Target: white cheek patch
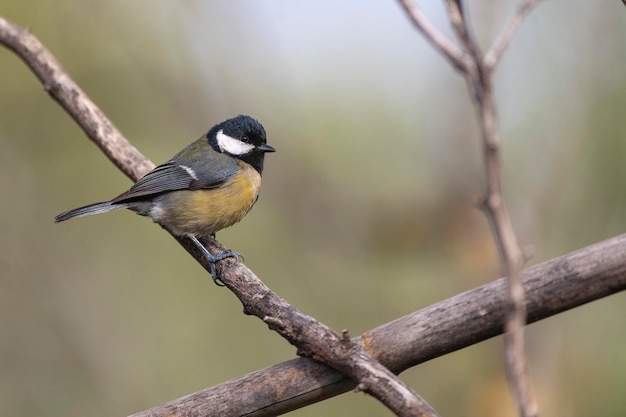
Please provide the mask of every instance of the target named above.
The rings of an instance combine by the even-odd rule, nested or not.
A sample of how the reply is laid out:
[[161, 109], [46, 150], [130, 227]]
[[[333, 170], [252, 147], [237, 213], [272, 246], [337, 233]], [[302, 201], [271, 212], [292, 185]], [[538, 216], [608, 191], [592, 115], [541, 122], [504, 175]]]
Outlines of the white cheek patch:
[[254, 149], [254, 145], [247, 143], [243, 142], [224, 133], [222, 129], [216, 134], [217, 143], [220, 149], [224, 152], [228, 153], [232, 155], [243, 155], [249, 152]]

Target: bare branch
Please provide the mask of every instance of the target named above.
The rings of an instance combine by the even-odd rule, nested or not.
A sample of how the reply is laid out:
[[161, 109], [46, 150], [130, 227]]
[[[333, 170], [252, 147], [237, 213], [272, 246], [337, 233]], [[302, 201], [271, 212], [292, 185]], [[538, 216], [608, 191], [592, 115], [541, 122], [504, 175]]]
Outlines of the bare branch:
[[522, 268], [524, 260], [505, 204], [502, 185], [500, 142], [492, 82], [492, 71], [484, 65], [480, 48], [473, 35], [462, 9], [461, 0], [446, 0], [451, 23], [464, 47], [468, 50], [477, 70], [477, 76], [468, 73], [466, 77], [469, 84], [472, 88], [479, 114], [483, 143], [484, 162], [486, 171], [487, 185], [484, 204], [494, 235], [505, 273], [508, 277], [509, 298], [511, 306], [506, 319], [504, 340], [505, 360], [508, 381], [521, 417], [537, 417], [537, 407], [530, 380], [525, 350], [524, 327], [526, 314], [524, 299], [524, 291], [519, 274]]
[[445, 56], [456, 69], [463, 71], [467, 71], [466, 67], [468, 64], [467, 58], [463, 52], [432, 24], [430, 23], [421, 10], [412, 0], [399, 0], [414, 26], [422, 33], [435, 49]]
[[83, 129], [87, 135], [119, 169], [132, 179], [137, 180], [155, 166], [126, 140], [116, 127], [106, 116], [87, 96], [69, 76], [50, 52], [30, 32], [0, 17], [0, 42], [19, 56], [35, 74], [46, 90], [78, 124]]
[[[418, 364], [502, 334], [509, 304], [506, 278], [502, 278], [450, 298], [368, 331], [353, 341], [359, 342], [363, 349], [396, 374]], [[263, 369], [136, 414], [132, 417], [153, 417], [180, 416], [185, 412], [187, 417], [274, 416], [350, 391], [357, 385], [337, 371], [305, 358], [298, 358]], [[527, 321], [531, 323], [626, 289], [626, 263], [623, 255], [626, 251], [626, 233], [521, 271], [521, 276], [526, 289]]]
[[472, 55], [474, 61], [481, 63], [480, 54], [480, 50], [466, 21], [464, 11], [463, 13], [462, 4], [460, 0], [445, 0], [449, 18], [451, 25], [465, 49]]
[[488, 71], [492, 72], [497, 65], [514, 34], [524, 19], [535, 5], [537, 0], [525, 0], [520, 6], [515, 14], [504, 28], [502, 32], [495, 40], [485, 57], [484, 62], [484, 66]]
[[445, 0], [446, 5], [451, 25], [455, 32], [463, 47], [469, 56], [468, 57], [469, 64], [464, 74], [477, 100], [482, 91], [480, 87], [480, 65], [482, 61], [482, 54], [479, 47], [472, 34], [469, 27], [466, 23], [460, 1], [450, 0]]
[[[262, 320], [297, 348], [299, 354], [315, 359], [342, 372], [358, 383], [358, 388], [374, 396], [399, 416], [436, 416], [435, 411], [407, 385], [369, 355], [357, 344], [348, 339], [344, 339], [327, 326], [309, 316], [303, 314], [272, 292], [248, 269], [237, 260], [229, 258], [219, 264], [218, 269], [221, 273], [220, 279], [241, 301], [247, 314], [253, 314]], [[0, 17], [0, 41], [11, 49], [27, 63], [54, 99], [58, 101], [91, 138], [119, 168], [135, 181], [154, 166], [127, 141], [104, 114], [69, 77], [56, 60], [31, 33]], [[208, 272], [211, 268], [206, 259], [188, 238], [174, 236]], [[211, 250], [215, 253], [223, 249], [215, 240], [207, 239]]]
[[465, 77], [478, 111], [482, 137], [487, 186], [484, 199], [484, 207], [491, 225], [503, 268], [508, 278], [511, 308], [506, 321], [506, 333], [504, 338], [507, 375], [511, 389], [521, 416], [526, 417], [533, 417], [537, 415], [537, 407], [530, 381], [525, 353], [523, 328], [525, 323], [524, 289], [520, 280], [519, 273], [523, 265], [523, 255], [518, 243], [504, 200], [502, 185], [500, 145], [496, 109], [493, 95], [492, 74], [494, 68], [521, 19], [530, 9], [533, 2], [522, 6], [508, 28], [492, 48], [493, 53], [490, 57], [492, 66], [485, 64], [480, 47], [474, 36], [460, 0], [445, 0], [450, 22], [470, 62], [461, 69]]
[[231, 258], [222, 263], [221, 280], [239, 299], [243, 303], [245, 313], [253, 315], [263, 320], [267, 325], [297, 347], [299, 356], [308, 357], [336, 369], [357, 382], [357, 389], [369, 393], [382, 402], [398, 416], [437, 416], [435, 410], [413, 390], [361, 348], [359, 344], [343, 337], [322, 323], [296, 309], [274, 293], [246, 267]]

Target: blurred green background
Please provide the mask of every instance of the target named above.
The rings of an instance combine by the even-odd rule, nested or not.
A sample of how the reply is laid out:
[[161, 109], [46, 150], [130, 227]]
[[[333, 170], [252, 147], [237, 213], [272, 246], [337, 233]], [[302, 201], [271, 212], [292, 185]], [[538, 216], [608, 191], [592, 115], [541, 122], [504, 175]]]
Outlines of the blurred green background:
[[[268, 156], [260, 202], [242, 223], [217, 235], [223, 244], [245, 254], [245, 261], [279, 296], [338, 330], [349, 328], [351, 336], [500, 276], [489, 227], [474, 205], [484, 184], [477, 125], [464, 82], [411, 26], [396, 1], [189, 1], [1, 0], [0, 15], [29, 28], [54, 53], [67, 71], [140, 150], [158, 164], [221, 120], [243, 112], [261, 120], [277, 153]], [[240, 303], [226, 290], [215, 287], [205, 272], [159, 226], [125, 211], [54, 225], [51, 219], [62, 210], [113, 197], [131, 185], [85, 137], [81, 130], [50, 98], [18, 58], [2, 48], [0, 60], [0, 416], [124, 416], [295, 356], [294, 349], [255, 318], [242, 315]], [[510, 211], [521, 243], [534, 249], [531, 265], [624, 232], [626, 226], [626, 10], [620, 2], [554, 1], [542, 2], [520, 29], [495, 76], [504, 149], [505, 183]], [[622, 293], [528, 327], [528, 347], [533, 379], [543, 416], [624, 416], [626, 412], [626, 297]], [[444, 416], [515, 416], [502, 368], [502, 343], [499, 337], [406, 371], [402, 376]], [[291, 413], [299, 417], [323, 415], [389, 416], [387, 409], [362, 394], [350, 393]], [[472, 4], [472, 17], [483, 45], [487, 45], [517, 5], [515, 1]], [[438, 26], [450, 34], [440, 1], [422, 5]]]

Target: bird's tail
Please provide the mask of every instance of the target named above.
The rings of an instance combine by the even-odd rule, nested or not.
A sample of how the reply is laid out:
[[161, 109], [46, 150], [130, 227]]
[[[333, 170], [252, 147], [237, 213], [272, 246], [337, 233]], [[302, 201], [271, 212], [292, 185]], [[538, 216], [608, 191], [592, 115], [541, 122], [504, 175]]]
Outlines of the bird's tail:
[[110, 202], [99, 202], [67, 211], [56, 216], [55, 219], [55, 223], [65, 221], [76, 217], [80, 217], [94, 214], [98, 214], [124, 208], [128, 208], [128, 204], [120, 203], [115, 204]]

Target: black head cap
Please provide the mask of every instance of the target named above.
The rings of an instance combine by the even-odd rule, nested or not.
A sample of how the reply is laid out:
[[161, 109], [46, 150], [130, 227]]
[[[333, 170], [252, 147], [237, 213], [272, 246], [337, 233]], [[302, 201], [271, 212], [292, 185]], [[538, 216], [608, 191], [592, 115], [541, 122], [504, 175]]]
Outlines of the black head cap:
[[233, 118], [225, 120], [212, 128], [207, 134], [207, 139], [210, 145], [218, 152], [226, 153], [232, 156], [240, 159], [252, 165], [260, 174], [263, 170], [264, 154], [267, 152], [275, 152], [274, 148], [266, 144], [266, 135], [265, 130], [261, 124], [250, 116], [240, 115]]

